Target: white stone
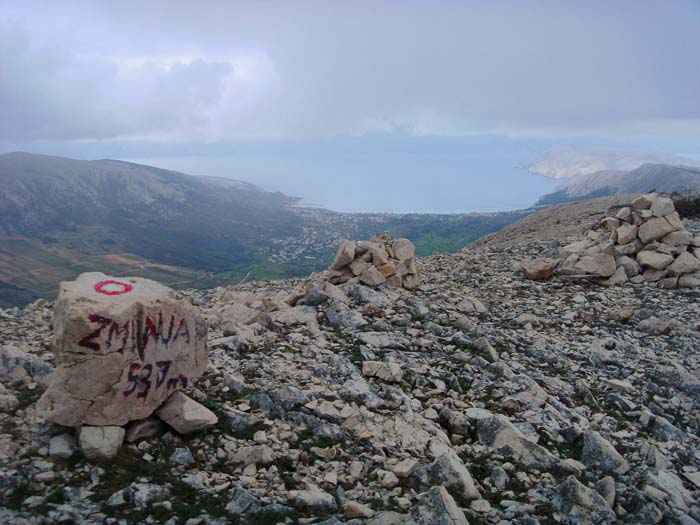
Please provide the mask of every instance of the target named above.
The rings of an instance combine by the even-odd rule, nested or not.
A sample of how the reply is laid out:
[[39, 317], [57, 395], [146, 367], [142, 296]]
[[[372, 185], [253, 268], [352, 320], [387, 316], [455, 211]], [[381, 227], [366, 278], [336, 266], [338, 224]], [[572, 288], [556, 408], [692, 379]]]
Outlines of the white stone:
[[692, 236], [688, 231], [682, 230], [684, 231], [679, 231], [673, 232], [665, 236], [662, 240], [663, 243], [672, 246], [686, 246], [691, 244]]
[[673, 202], [670, 198], [666, 197], [659, 197], [655, 199], [650, 208], [652, 213], [656, 217], [663, 217], [672, 213], [675, 212], [675, 207]]
[[207, 360], [207, 326], [194, 307], [185, 301], [177, 298], [175, 291], [151, 280], [136, 278], [113, 278], [100, 273], [84, 273], [76, 281], [62, 283], [54, 311], [54, 332], [52, 347], [57, 367], [53, 374], [48, 388], [37, 404], [40, 415], [63, 426], [96, 425], [122, 425], [132, 420], [145, 419], [175, 391], [189, 385], [203, 374]]
[[654, 201], [659, 196], [655, 193], [648, 194], [642, 195], [634, 199], [631, 204], [631, 208], [636, 211], [641, 210], [646, 210], [650, 209]]
[[638, 228], [636, 225], [628, 224], [624, 224], [617, 229], [617, 244], [624, 245], [630, 243], [635, 240], [637, 236]]
[[377, 361], [363, 361], [362, 366], [362, 375], [369, 377], [376, 377], [388, 382], [400, 382], [403, 375], [401, 368], [397, 363]]
[[392, 472], [399, 478], [406, 478], [412, 475], [418, 467], [420, 463], [417, 459], [413, 458], [406, 458], [398, 463], [392, 468]]
[[584, 273], [608, 277], [612, 276], [616, 270], [615, 258], [611, 255], [601, 253], [601, 254], [590, 256], [585, 256], [580, 259], [576, 265], [576, 269]]
[[394, 254], [394, 257], [400, 261], [411, 259], [415, 256], [415, 247], [411, 241], [405, 238], [399, 238], [392, 241], [391, 247]]
[[218, 422], [217, 416], [207, 408], [193, 400], [181, 392], [175, 392], [156, 412], [157, 416], [181, 434], [188, 434], [210, 428]]
[[73, 455], [76, 442], [75, 436], [71, 434], [65, 433], [60, 435], [52, 437], [49, 443], [49, 456], [54, 458], [67, 459]]
[[125, 430], [117, 426], [83, 426], [80, 430], [79, 441], [80, 447], [84, 456], [89, 459], [104, 459], [114, 457], [117, 453], [123, 442], [125, 434]]
[[651, 268], [657, 270], [662, 270], [668, 266], [674, 261], [673, 256], [648, 250], [649, 251], [643, 251], [637, 254], [637, 262], [642, 266]]
[[659, 217], [648, 220], [639, 227], [638, 234], [640, 240], [645, 245], [649, 243], [660, 239], [673, 232], [681, 229], [674, 226], [664, 217]]
[[343, 509], [344, 513], [347, 518], [370, 518], [374, 515], [374, 511], [367, 506], [355, 501], [347, 500], [343, 504]]
[[344, 240], [341, 244], [337, 251], [334, 261], [332, 265], [332, 269], [338, 270], [351, 263], [355, 257], [355, 253], [356, 245], [355, 241], [349, 240]]
[[669, 275], [679, 275], [696, 272], [700, 271], [700, 260], [690, 253], [688, 252], [682, 252], [668, 267]]

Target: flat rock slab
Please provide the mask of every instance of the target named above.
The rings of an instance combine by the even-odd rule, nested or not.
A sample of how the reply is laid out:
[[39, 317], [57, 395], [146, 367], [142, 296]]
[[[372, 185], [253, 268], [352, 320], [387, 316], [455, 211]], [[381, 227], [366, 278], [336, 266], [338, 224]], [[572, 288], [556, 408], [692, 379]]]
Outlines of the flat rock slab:
[[99, 273], [84, 273], [76, 281], [62, 283], [54, 312], [54, 336], [52, 344], [56, 365], [49, 387], [38, 403], [40, 414], [53, 422], [66, 426], [92, 425], [96, 426], [123, 425], [133, 420], [146, 419], [174, 392], [187, 386], [202, 375], [207, 363], [207, 326], [190, 303], [177, 298], [175, 291], [154, 281], [138, 278], [115, 278]]

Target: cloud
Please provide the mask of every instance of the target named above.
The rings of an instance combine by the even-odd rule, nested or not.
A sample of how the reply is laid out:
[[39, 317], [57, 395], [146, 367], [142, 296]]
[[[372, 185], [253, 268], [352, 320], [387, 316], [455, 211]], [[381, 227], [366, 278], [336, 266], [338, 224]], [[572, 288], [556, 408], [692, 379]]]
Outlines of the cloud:
[[607, 134], [700, 136], [700, 31], [700, 4], [691, 0], [670, 3], [521, 1], [487, 2], [446, 0], [442, 2], [183, 2], [10, 2], [0, 21], [0, 140], [67, 139], [228, 140], [246, 138], [295, 138], [390, 133], [455, 136], [482, 133], [525, 135]]

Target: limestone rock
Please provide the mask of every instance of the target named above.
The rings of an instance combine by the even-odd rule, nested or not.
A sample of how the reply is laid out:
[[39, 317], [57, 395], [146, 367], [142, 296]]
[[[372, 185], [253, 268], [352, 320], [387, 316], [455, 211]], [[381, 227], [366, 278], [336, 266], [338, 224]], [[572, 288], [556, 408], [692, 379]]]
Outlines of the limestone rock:
[[412, 519], [400, 522], [405, 524], [428, 525], [470, 525], [463, 512], [452, 497], [444, 487], [440, 486], [435, 486], [426, 492], [420, 495], [419, 501], [417, 507], [414, 511]]
[[575, 477], [571, 476], [559, 486], [557, 496], [554, 501], [556, 509], [564, 515], [565, 523], [580, 525], [605, 525], [615, 521], [615, 515], [605, 499], [595, 491], [581, 484]]
[[597, 255], [582, 257], [576, 265], [576, 269], [585, 273], [606, 277], [612, 276], [616, 270], [615, 258], [611, 255], [601, 253]]
[[39, 413], [51, 421], [65, 426], [96, 425], [122, 425], [132, 420], [145, 419], [174, 392], [191, 384], [204, 372], [207, 359], [207, 326], [193, 306], [177, 297], [173, 290], [153, 281], [139, 278], [112, 278], [100, 273], [84, 273], [75, 281], [62, 283], [55, 306], [52, 348], [57, 365], [47, 390], [38, 402]]
[[671, 275], [679, 275], [697, 272], [700, 271], [700, 260], [690, 253], [688, 252], [683, 252], [669, 265], [667, 269]]
[[393, 251], [395, 258], [401, 261], [411, 259], [415, 256], [415, 247], [411, 241], [405, 238], [397, 238], [391, 243], [391, 247]]
[[355, 254], [356, 245], [355, 241], [349, 240], [344, 240], [341, 244], [337, 251], [334, 261], [331, 268], [335, 270], [339, 270], [345, 266], [349, 264], [354, 260]]
[[480, 498], [479, 492], [469, 471], [454, 451], [448, 451], [437, 458], [433, 464], [429, 466], [426, 470], [428, 474], [430, 485], [443, 485], [451, 494], [469, 500]]
[[113, 457], [116, 455], [124, 440], [125, 432], [123, 428], [116, 426], [84, 426], [80, 428], [79, 440], [79, 444], [84, 456], [89, 459], [105, 459]]
[[181, 392], [175, 392], [156, 412], [157, 416], [178, 432], [185, 435], [210, 428], [218, 422], [217, 416], [208, 409], [187, 396]]
[[53, 458], [68, 459], [73, 455], [75, 449], [76, 439], [72, 434], [65, 433], [60, 435], [52, 437], [49, 443], [49, 456]]
[[343, 504], [343, 510], [346, 517], [351, 518], [370, 518], [374, 515], [374, 511], [367, 506], [355, 501], [347, 500]]
[[333, 496], [315, 486], [312, 486], [305, 490], [293, 490], [288, 492], [290, 501], [296, 506], [304, 508], [319, 510], [335, 510], [337, 505]]
[[590, 467], [594, 467], [606, 472], [621, 474], [625, 474], [630, 468], [628, 463], [615, 449], [613, 445], [596, 431], [589, 430], [583, 433], [583, 447], [581, 459], [583, 463]]
[[631, 204], [631, 208], [636, 211], [641, 210], [646, 210], [650, 209], [654, 201], [657, 197], [657, 194], [653, 193], [649, 194], [642, 195], [634, 199]]
[[636, 239], [638, 230], [638, 226], [629, 224], [624, 224], [617, 229], [617, 244], [624, 245], [630, 243]]
[[537, 259], [526, 259], [521, 262], [521, 266], [527, 278], [531, 280], [546, 280], [551, 278], [558, 263], [558, 259], [541, 258]]
[[360, 276], [360, 281], [370, 286], [377, 286], [384, 283], [386, 279], [384, 275], [374, 266], [369, 266]]
[[652, 251], [642, 251], [637, 256], [637, 262], [642, 266], [651, 268], [657, 270], [662, 270], [668, 266], [674, 261], [673, 256]]
[[376, 377], [388, 382], [400, 382], [403, 375], [400, 365], [396, 363], [377, 361], [363, 361], [362, 366], [362, 374], [368, 377]]
[[670, 198], [666, 197], [657, 197], [653, 202], [650, 209], [653, 216], [658, 217], [663, 217], [671, 214], [675, 211], [675, 207], [673, 202]]
[[678, 229], [671, 224], [665, 217], [659, 217], [648, 220], [639, 227], [638, 235], [641, 242], [645, 244], [650, 242], [659, 240]]
[[43, 386], [47, 384], [52, 369], [50, 365], [38, 357], [28, 353], [21, 348], [10, 345], [2, 345], [0, 348], [0, 381], [12, 386], [12, 384], [26, 386], [31, 383], [35, 383]]

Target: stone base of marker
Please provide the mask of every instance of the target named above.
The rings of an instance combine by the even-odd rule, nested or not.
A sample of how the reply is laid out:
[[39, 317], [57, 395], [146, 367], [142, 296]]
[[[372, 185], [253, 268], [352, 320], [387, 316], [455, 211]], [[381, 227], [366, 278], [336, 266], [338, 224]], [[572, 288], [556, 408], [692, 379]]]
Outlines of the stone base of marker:
[[48, 388], [38, 403], [39, 413], [47, 419], [64, 426], [122, 426], [130, 421], [146, 419], [176, 391], [186, 387], [202, 375], [207, 363], [207, 326], [190, 303], [177, 298], [175, 291], [154, 281], [138, 278], [115, 278], [99, 273], [84, 273], [76, 281], [62, 283], [55, 307], [53, 349], [56, 366]]

